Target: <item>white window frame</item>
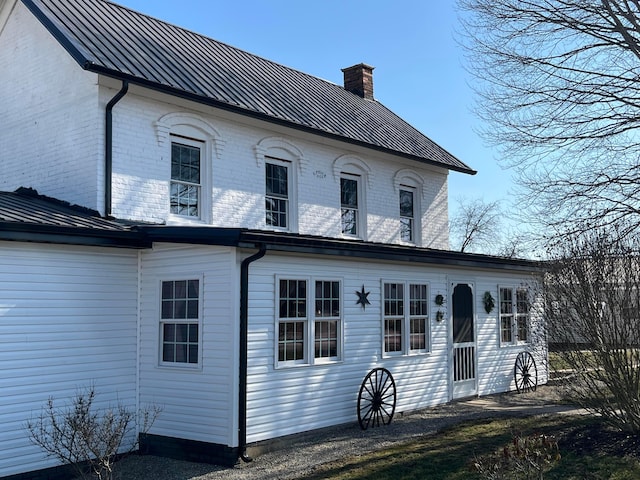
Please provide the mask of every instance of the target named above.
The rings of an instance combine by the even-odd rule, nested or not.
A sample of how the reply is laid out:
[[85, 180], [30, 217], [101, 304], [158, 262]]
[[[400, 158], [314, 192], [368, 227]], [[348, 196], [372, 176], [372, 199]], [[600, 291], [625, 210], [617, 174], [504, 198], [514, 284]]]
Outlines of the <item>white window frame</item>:
[[[406, 185], [401, 185], [399, 188], [398, 193], [400, 229], [399, 233], [401, 242], [416, 245], [420, 242], [418, 240], [419, 224], [419, 217], [417, 213], [419, 212], [417, 189], [414, 187]], [[412, 194], [412, 217], [402, 216], [401, 198], [403, 190]], [[410, 229], [411, 238], [408, 240], [402, 238], [403, 228], [403, 219], [409, 219], [411, 224]]]
[[[352, 173], [342, 172], [340, 175], [339, 187], [340, 195], [340, 231], [342, 236], [348, 238], [354, 238], [366, 240], [366, 214], [365, 205], [364, 184], [362, 175]], [[356, 197], [357, 207], [355, 210], [356, 233], [354, 234], [345, 232], [343, 226], [342, 218], [345, 209], [342, 203], [342, 179], [356, 181], [357, 194]]]
[[[276, 368], [285, 368], [303, 366], [333, 364], [342, 362], [343, 356], [344, 309], [343, 288], [343, 278], [313, 277], [293, 274], [291, 275], [276, 275], [275, 280], [275, 345], [274, 360]], [[280, 287], [281, 281], [306, 281], [306, 308], [303, 316], [297, 317], [280, 317], [280, 304], [281, 298]], [[291, 360], [280, 360], [280, 324], [288, 321], [303, 323], [303, 358]], [[319, 317], [316, 312], [316, 282], [338, 282], [339, 316]], [[336, 355], [331, 357], [315, 357], [316, 345], [316, 322], [325, 322], [323, 321], [336, 322]]]
[[[428, 282], [409, 280], [403, 280], [383, 279], [381, 283], [382, 300], [381, 304], [382, 332], [382, 347], [383, 357], [390, 357], [427, 354], [431, 352], [431, 324], [429, 306], [430, 290], [430, 286]], [[401, 343], [400, 350], [396, 351], [387, 351], [386, 333], [387, 321], [399, 321], [401, 326]], [[402, 285], [403, 290], [402, 297], [398, 299], [402, 301], [402, 312], [387, 313], [387, 302], [386, 285]], [[411, 348], [411, 330], [412, 320], [422, 320], [424, 323], [424, 348], [416, 349]], [[425, 289], [424, 298], [414, 299], [411, 294], [412, 286], [418, 286]], [[417, 313], [412, 313], [412, 301], [418, 301], [422, 304], [424, 311]]]
[[[294, 220], [296, 217], [294, 213], [296, 203], [295, 198], [295, 188], [294, 176], [295, 170], [291, 161], [281, 159], [269, 156], [264, 156], [264, 168], [265, 208], [265, 224], [266, 228], [281, 231], [292, 232], [296, 230], [294, 226]], [[267, 214], [266, 202], [269, 197], [266, 190], [266, 172], [268, 164], [285, 167], [287, 172], [287, 197], [284, 199], [286, 204], [286, 226], [269, 225], [266, 218]], [[283, 200], [283, 198], [274, 196], [275, 199], [279, 200]]]
[[[176, 275], [158, 280], [158, 337], [158, 362], [159, 366], [164, 367], [186, 369], [200, 369], [202, 366], [202, 354], [203, 350], [202, 335], [203, 290], [203, 277], [200, 275]], [[176, 283], [180, 281], [198, 281], [198, 303], [197, 318], [163, 318], [163, 287], [165, 283], [170, 282]], [[196, 324], [198, 329], [197, 336], [197, 344], [198, 350], [196, 363], [187, 362], [169, 361], [164, 361], [164, 328], [165, 324], [184, 325]], [[194, 343], [188, 341], [185, 343]]]
[[[529, 289], [521, 286], [505, 285], [498, 285], [498, 332], [499, 342], [501, 346], [508, 346], [521, 345], [530, 343], [531, 331], [531, 316], [530, 293]], [[526, 312], [519, 311], [519, 293], [524, 293], [526, 300]], [[508, 331], [510, 332], [510, 340], [505, 340], [502, 333], [507, 330], [503, 326], [505, 319], [509, 319], [510, 327]], [[502, 296], [503, 291], [509, 291], [511, 295], [509, 305], [503, 302]], [[525, 324], [526, 338], [523, 341], [520, 337], [521, 328], [523, 323]], [[503, 303], [505, 308], [503, 313]]]
[[[210, 220], [211, 206], [210, 197], [209, 166], [211, 155], [211, 147], [207, 141], [203, 139], [171, 132], [169, 136], [169, 169], [168, 192], [168, 214], [170, 220], [182, 223], [189, 222], [206, 223]], [[200, 180], [199, 184], [194, 184], [198, 189], [198, 215], [185, 215], [171, 212], [171, 188], [173, 183], [182, 183], [179, 181], [174, 181], [171, 174], [173, 156], [172, 152], [174, 144], [184, 145], [200, 149]]]

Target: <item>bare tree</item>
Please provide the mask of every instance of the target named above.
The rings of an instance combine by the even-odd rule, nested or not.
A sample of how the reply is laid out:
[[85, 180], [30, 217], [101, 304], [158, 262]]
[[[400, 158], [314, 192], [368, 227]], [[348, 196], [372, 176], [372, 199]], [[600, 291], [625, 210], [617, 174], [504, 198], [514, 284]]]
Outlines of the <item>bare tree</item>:
[[544, 282], [545, 316], [548, 323], [550, 343], [565, 346], [557, 352], [562, 368], [572, 372], [572, 380], [564, 383], [565, 392], [570, 399], [593, 412], [617, 428], [637, 434], [640, 433], [640, 323], [640, 241], [627, 239], [621, 241], [617, 232], [612, 235], [593, 232], [576, 240], [567, 241], [561, 249], [555, 251]]
[[501, 212], [499, 202], [486, 202], [480, 198], [472, 199], [459, 198], [458, 203], [458, 209], [456, 215], [451, 219], [450, 226], [453, 248], [461, 252], [470, 251], [488, 253], [498, 244]]
[[517, 179], [521, 185], [522, 210], [527, 212], [529, 220], [547, 226], [546, 234], [554, 236], [583, 232], [609, 225], [616, 225], [621, 235], [638, 231], [640, 207], [640, 139], [638, 132], [640, 111], [640, 0], [458, 0], [462, 25], [461, 39], [469, 54], [469, 68], [476, 80], [475, 87], [479, 95], [477, 112], [485, 122], [483, 134], [490, 142], [500, 147], [504, 164], [515, 169]]

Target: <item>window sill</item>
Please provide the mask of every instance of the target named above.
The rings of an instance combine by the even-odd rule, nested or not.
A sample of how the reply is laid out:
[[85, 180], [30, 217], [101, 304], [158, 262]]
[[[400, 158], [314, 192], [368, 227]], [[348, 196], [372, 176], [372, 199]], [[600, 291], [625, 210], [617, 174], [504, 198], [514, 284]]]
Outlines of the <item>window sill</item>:
[[317, 361], [313, 363], [290, 363], [280, 362], [274, 366], [274, 370], [284, 370], [300, 368], [306, 368], [323, 367], [337, 365], [345, 363], [342, 359], [336, 359], [338, 360]]
[[202, 372], [203, 368], [200, 363], [196, 364], [182, 363], [160, 363], [155, 367], [162, 370], [169, 370], [185, 372], [191, 372], [198, 373]]

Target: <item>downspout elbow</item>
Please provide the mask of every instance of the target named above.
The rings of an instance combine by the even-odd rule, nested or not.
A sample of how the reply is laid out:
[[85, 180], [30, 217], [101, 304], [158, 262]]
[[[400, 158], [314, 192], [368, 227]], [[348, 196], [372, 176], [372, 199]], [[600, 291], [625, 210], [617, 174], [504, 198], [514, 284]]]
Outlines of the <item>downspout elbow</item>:
[[112, 213], [112, 176], [113, 154], [113, 120], [112, 111], [115, 105], [125, 96], [128, 91], [129, 85], [128, 81], [123, 80], [122, 87], [120, 91], [107, 103], [105, 110], [105, 155], [104, 178], [104, 216], [108, 218]]
[[238, 442], [239, 458], [246, 462], [253, 461], [246, 453], [247, 419], [247, 386], [248, 364], [248, 296], [249, 274], [249, 265], [265, 256], [267, 250], [265, 245], [260, 245], [258, 252], [246, 258], [241, 262], [240, 295], [240, 320], [239, 383], [239, 427], [238, 431], [239, 435]]

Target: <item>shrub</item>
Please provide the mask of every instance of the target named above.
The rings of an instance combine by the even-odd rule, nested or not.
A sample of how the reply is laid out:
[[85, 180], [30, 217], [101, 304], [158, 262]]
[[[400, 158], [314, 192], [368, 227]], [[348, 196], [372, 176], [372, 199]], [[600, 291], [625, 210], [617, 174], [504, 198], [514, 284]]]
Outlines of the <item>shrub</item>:
[[479, 473], [482, 478], [488, 480], [542, 480], [545, 471], [551, 468], [560, 458], [557, 441], [551, 436], [540, 434], [536, 435], [524, 436], [515, 435], [511, 444], [506, 446], [500, 451], [481, 457], [476, 457], [473, 463], [474, 470]]
[[[129, 453], [138, 447], [138, 439], [134, 440], [128, 449], [121, 449], [124, 440], [134, 434], [137, 419], [135, 413], [122, 404], [100, 410], [95, 407], [94, 402], [97, 394], [93, 386], [76, 394], [69, 405], [59, 408], [54, 405], [54, 399], [50, 397], [39, 416], [28, 421], [26, 425], [31, 442], [43, 449], [48, 455], [74, 467], [82, 479], [95, 478], [102, 480], [111, 480], [113, 476], [113, 465], [122, 454]], [[161, 410], [158, 406], [151, 406], [139, 411], [140, 433], [148, 432]]]

